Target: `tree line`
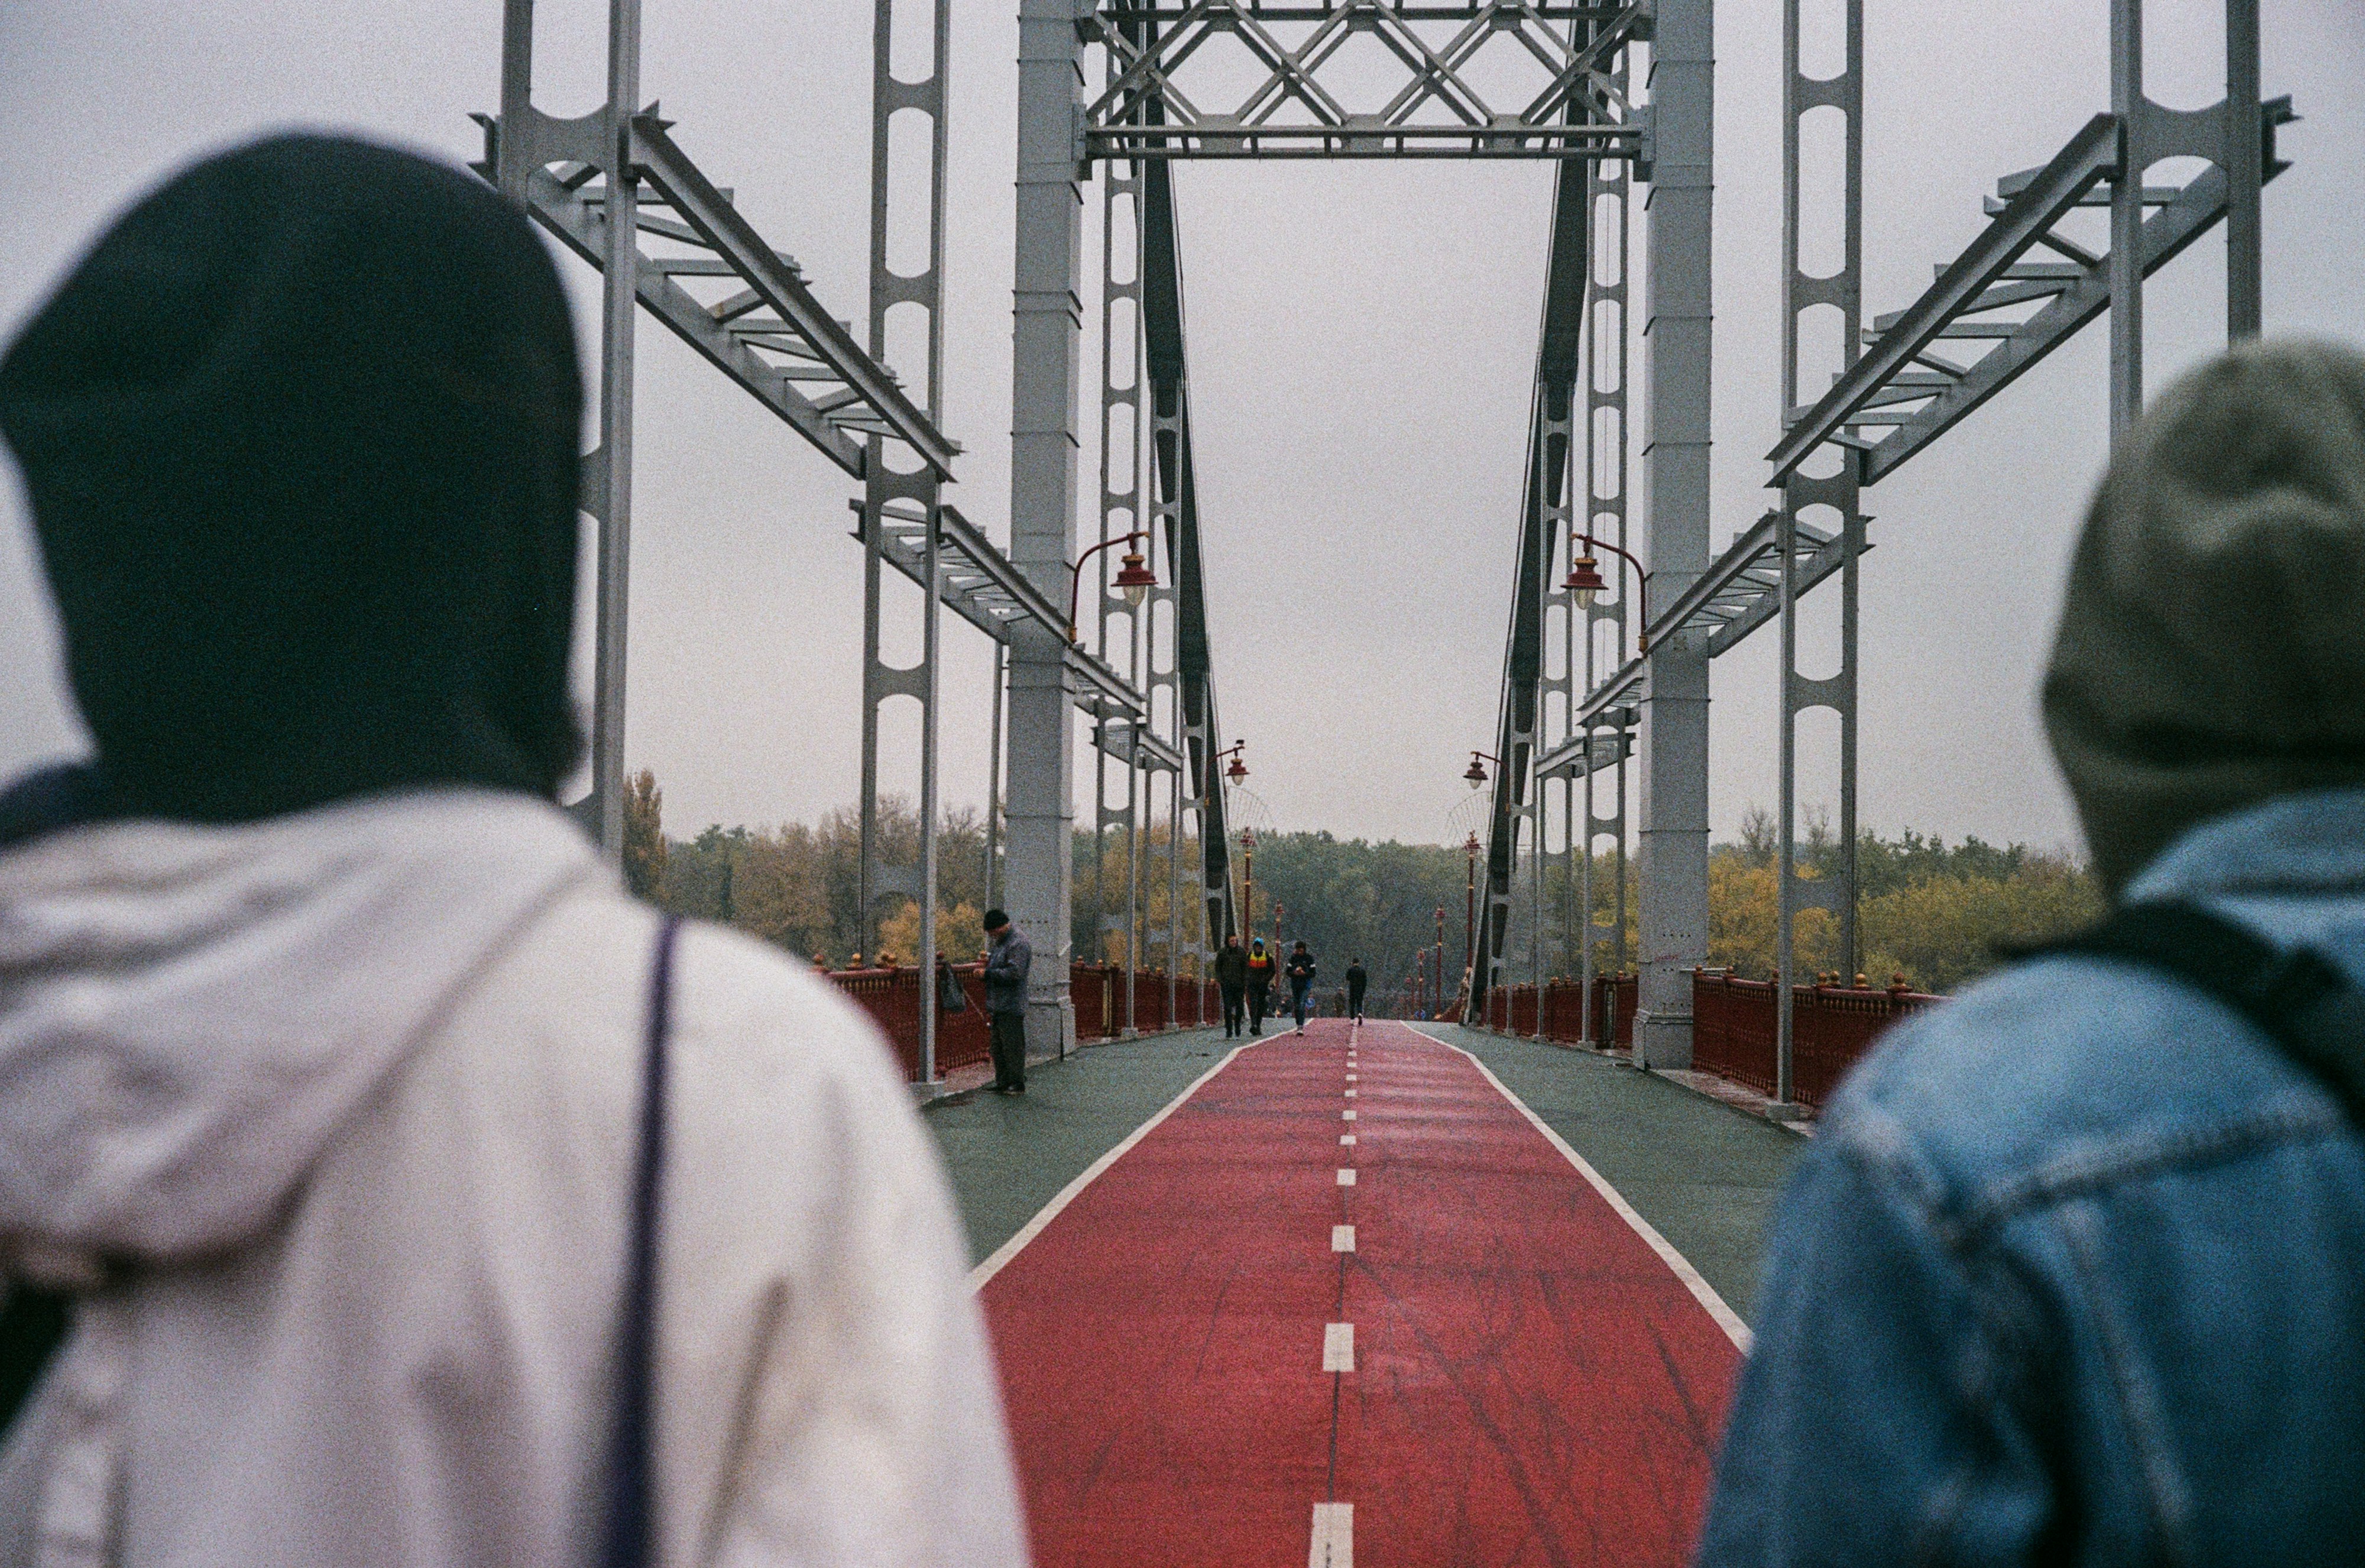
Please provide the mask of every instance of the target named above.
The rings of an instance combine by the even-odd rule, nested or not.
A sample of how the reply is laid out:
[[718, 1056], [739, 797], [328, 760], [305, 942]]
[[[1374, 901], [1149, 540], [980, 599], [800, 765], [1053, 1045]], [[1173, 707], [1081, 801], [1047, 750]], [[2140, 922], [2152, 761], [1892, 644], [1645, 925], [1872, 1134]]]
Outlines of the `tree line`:
[[[910, 963], [918, 952], [918, 905], [908, 900], [885, 909], [874, 933], [858, 919], [859, 813], [850, 807], [766, 828], [711, 824], [685, 838], [666, 833], [661, 788], [646, 770], [629, 781], [623, 868], [633, 892], [678, 914], [720, 921], [834, 969], [889, 957]], [[1915, 989], [1950, 992], [1995, 965], [1998, 947], [2069, 930], [2100, 915], [2102, 899], [2088, 869], [2066, 854], [1967, 838], [1954, 844], [1911, 832], [1858, 836], [1859, 969], [1877, 986], [1901, 973]], [[1309, 943], [1328, 989], [1357, 958], [1371, 974], [1375, 1002], [1392, 999], [1416, 969], [1433, 979], [1441, 924], [1449, 998], [1464, 964], [1468, 862], [1462, 847], [1339, 838], [1326, 830], [1261, 834], [1254, 849], [1250, 934]], [[1196, 978], [1203, 913], [1196, 841], [1182, 843], [1178, 906], [1165, 825], [1145, 830], [1138, 883], [1129, 882], [1122, 833], [1074, 835], [1072, 953], [1116, 964], [1126, 958], [1129, 890], [1137, 959], [1144, 968], [1166, 968], [1170, 907], [1179, 913], [1180, 973]], [[1774, 975], [1777, 846], [1771, 818], [1752, 812], [1736, 841], [1710, 848], [1709, 962], [1756, 979]], [[1571, 861], [1553, 861], [1542, 885], [1541, 923], [1531, 862], [1515, 879], [1506, 957], [1508, 980], [1575, 976], [1579, 885]], [[958, 959], [984, 946], [980, 919], [988, 903], [985, 823], [977, 812], [949, 812], [938, 829], [938, 943]], [[1638, 951], [1636, 868], [1605, 854], [1593, 862], [1594, 920], [1612, 924], [1620, 874], [1626, 882], [1626, 938], [1596, 941], [1596, 969], [1606, 973]], [[1845, 970], [1835, 919], [1810, 908], [1797, 919], [1800, 974]], [[907, 799], [882, 797], [877, 816], [887, 863], [916, 862], [919, 819]], [[1832, 875], [1838, 844], [1825, 823], [1810, 819], [1799, 850], [1802, 875]], [[1236, 891], [1249, 868], [1238, 844], [1230, 856]]]

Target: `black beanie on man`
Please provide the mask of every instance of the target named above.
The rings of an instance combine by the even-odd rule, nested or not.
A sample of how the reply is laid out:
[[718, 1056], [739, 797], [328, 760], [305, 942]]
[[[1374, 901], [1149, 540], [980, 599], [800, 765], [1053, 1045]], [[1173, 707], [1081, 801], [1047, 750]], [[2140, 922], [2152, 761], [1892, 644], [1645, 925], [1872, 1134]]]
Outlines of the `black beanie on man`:
[[42, 559], [62, 623], [71, 687], [96, 744], [105, 813], [211, 823], [252, 820], [391, 788], [461, 783], [552, 796], [581, 749], [567, 682], [577, 555], [577, 454], [583, 394], [566, 303], [555, 268], [523, 213], [471, 176], [417, 156], [350, 140], [293, 134], [209, 159], [174, 179], [117, 222], [0, 359], [0, 428], [23, 467]]

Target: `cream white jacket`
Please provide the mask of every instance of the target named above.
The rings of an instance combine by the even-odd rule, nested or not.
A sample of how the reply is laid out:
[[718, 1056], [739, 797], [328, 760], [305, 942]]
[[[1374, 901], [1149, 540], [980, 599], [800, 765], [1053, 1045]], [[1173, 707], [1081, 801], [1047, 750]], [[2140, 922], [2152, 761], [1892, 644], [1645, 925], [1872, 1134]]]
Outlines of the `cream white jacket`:
[[[479, 790], [395, 794], [238, 828], [122, 823], [62, 831], [0, 855], [0, 1260], [15, 1275], [83, 1286], [73, 1335], [0, 1452], [0, 1568], [218, 1563], [241, 1568], [585, 1564], [597, 1540], [656, 916], [625, 898], [564, 816], [546, 805]], [[992, 1365], [939, 1161], [871, 1025], [807, 968], [723, 929], [689, 927], [677, 956], [656, 1380], [660, 1557], [667, 1564], [1023, 1564], [1025, 1539]]]

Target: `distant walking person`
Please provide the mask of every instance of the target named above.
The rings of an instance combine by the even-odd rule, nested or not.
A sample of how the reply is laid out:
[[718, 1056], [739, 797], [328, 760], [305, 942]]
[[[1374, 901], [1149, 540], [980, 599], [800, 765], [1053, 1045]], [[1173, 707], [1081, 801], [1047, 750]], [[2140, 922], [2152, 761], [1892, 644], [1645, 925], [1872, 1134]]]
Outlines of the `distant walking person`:
[[1225, 946], [1216, 956], [1214, 966], [1214, 974], [1221, 993], [1227, 1038], [1239, 1037], [1244, 1024], [1244, 995], [1248, 982], [1248, 956], [1242, 948], [1238, 935], [1227, 936]]
[[1270, 989], [1278, 978], [1280, 966], [1261, 937], [1252, 939], [1245, 966], [1247, 973], [1247, 1002], [1250, 1036], [1261, 1037], [1262, 1022], [1269, 1009]]
[[1347, 990], [1348, 1014], [1351, 1019], [1360, 1021], [1362, 1016], [1368, 978], [1359, 958], [1352, 960], [1345, 975]]
[[999, 1093], [1025, 1095], [1026, 1050], [1025, 1021], [1028, 979], [1031, 967], [1031, 946], [1015, 930], [1005, 913], [998, 908], [987, 911], [982, 922], [992, 943], [983, 970], [989, 1016], [990, 1049], [996, 1077], [991, 1088]]
[[1310, 988], [1317, 973], [1316, 963], [1305, 940], [1298, 940], [1295, 944], [1284, 972], [1291, 987], [1293, 1012], [1297, 1034], [1303, 1034], [1307, 1014]]

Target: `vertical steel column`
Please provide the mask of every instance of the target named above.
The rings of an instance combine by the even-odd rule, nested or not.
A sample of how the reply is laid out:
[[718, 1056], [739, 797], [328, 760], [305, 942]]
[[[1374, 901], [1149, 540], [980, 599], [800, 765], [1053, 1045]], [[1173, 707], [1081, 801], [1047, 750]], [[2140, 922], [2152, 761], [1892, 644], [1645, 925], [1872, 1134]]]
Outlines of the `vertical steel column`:
[[[1855, 900], [1858, 567], [1863, 534], [1856, 456], [1845, 447], [1828, 447], [1834, 471], [1818, 478], [1795, 471], [1786, 479], [1777, 525], [1781, 631], [1777, 966], [1777, 1110], [1795, 1107], [1794, 1041], [1795, 925], [1799, 909], [1818, 906], [1833, 912], [1840, 925], [1840, 962], [1844, 974], [1855, 969]], [[1844, 4], [1844, 62], [1839, 75], [1811, 78], [1800, 70], [1800, 0], [1786, 0], [1784, 42], [1784, 292], [1780, 417], [1787, 422], [1801, 406], [1799, 323], [1811, 308], [1839, 311], [1841, 364], [1820, 369], [1844, 371], [1859, 357], [1861, 337], [1862, 0], [1818, 0]], [[1801, 567], [1799, 513], [1814, 506], [1829, 508], [1840, 519], [1842, 622], [1840, 669], [1831, 678], [1810, 680], [1797, 669], [1797, 608]], [[1801, 713], [1819, 707], [1833, 709], [1840, 721], [1840, 839], [1837, 864], [1814, 879], [1799, 877], [1796, 861], [1798, 722]], [[1801, 129], [1809, 113], [1834, 110], [1844, 119], [1844, 180], [1842, 202], [1843, 247], [1839, 270], [1828, 275], [1809, 274], [1799, 263]]]
[[[1649, 481], [1649, 543], [1654, 599], [1664, 606], [1683, 596], [1706, 568], [1709, 558], [1712, 300], [1714, 0], [1662, 0], [1656, 18], [1650, 73], [1648, 244], [1650, 287], [1648, 430], [1643, 448]], [[1643, 713], [1640, 825], [1642, 892], [1642, 978], [1633, 1046], [1637, 1066], [1688, 1067], [1692, 1050], [1692, 969], [1706, 959], [1709, 655], [1697, 635], [1678, 635], [1653, 644]]]
[[2142, 85], [2142, 0], [2112, 0], [2110, 21], [2112, 110], [2120, 126], [2120, 162], [2111, 197], [2111, 249], [2107, 263], [2110, 288], [2110, 434], [2114, 446], [2139, 415], [2143, 401], [2143, 339], [2141, 242], [2143, 174], [2148, 162], [2147, 105]]
[[[1141, 451], [1140, 212], [1141, 174], [1138, 162], [1109, 160], [1101, 164], [1103, 234], [1099, 497], [1099, 541], [1104, 543], [1140, 529], [1142, 483]], [[1126, 847], [1125, 965], [1125, 1037], [1138, 1033], [1136, 980], [1139, 958], [1140, 826], [1147, 806], [1140, 772], [1142, 754], [1139, 732], [1128, 724], [1121, 759], [1126, 783], [1122, 809], [1112, 808], [1106, 797], [1111, 748], [1102, 745], [1094, 758], [1095, 934], [1118, 928], [1104, 891], [1106, 834], [1112, 827], [1122, 828]], [[1101, 552], [1094, 561], [1097, 644], [1102, 659], [1123, 670], [1136, 689], [1144, 689], [1142, 612], [1106, 588], [1113, 550]], [[1119, 364], [1116, 329], [1121, 314], [1131, 320], [1126, 364]], [[1126, 658], [1115, 659], [1111, 622], [1121, 620], [1126, 631]], [[1124, 474], [1119, 484], [1119, 442], [1124, 442]], [[1106, 69], [1113, 79], [1119, 67], [1112, 56]]]
[[634, 338], [637, 281], [637, 182], [632, 162], [630, 120], [639, 95], [640, 0], [610, 0], [608, 93], [602, 140], [604, 174], [600, 415], [600, 445], [587, 458], [588, 510], [599, 521], [591, 754], [591, 808], [602, 853], [612, 862], [622, 858], [628, 622]]
[[985, 863], [982, 885], [987, 907], [991, 909], [1000, 902], [1002, 801], [1003, 776], [1002, 750], [1007, 648], [998, 641], [992, 651], [992, 684], [990, 728], [989, 784], [985, 828]]
[[560, 159], [588, 162], [600, 169], [606, 184], [597, 196], [604, 230], [599, 444], [580, 458], [580, 510], [597, 524], [593, 728], [589, 793], [571, 807], [611, 860], [621, 860], [629, 547], [634, 296], [637, 286], [637, 187], [631, 167], [629, 118], [639, 84], [639, 12], [637, 0], [613, 0], [610, 14], [608, 99], [601, 106], [577, 120], [556, 120], [532, 106], [533, 0], [504, 0], [501, 97], [494, 176], [498, 189], [522, 207], [529, 204], [529, 183], [534, 172]]
[[[862, 521], [865, 554], [865, 633], [858, 907], [859, 936], [876, 953], [878, 900], [907, 896], [918, 905], [922, 1081], [935, 1078], [936, 1023], [934, 980], [936, 947], [939, 628], [941, 483], [931, 466], [899, 474], [888, 466], [886, 439], [873, 434], [868, 442]], [[941, 301], [946, 199], [946, 92], [950, 0], [875, 0], [869, 347], [873, 357], [885, 362], [889, 313], [904, 305], [926, 313], [926, 410], [932, 422], [941, 419], [943, 336]], [[897, 695], [914, 699], [922, 709], [916, 865], [891, 867], [884, 863], [878, 825], [878, 717], [883, 703]], [[924, 272], [898, 274], [889, 264], [887, 237], [891, 190], [891, 125], [897, 113], [924, 113], [930, 126], [927, 186], [930, 250]], [[882, 554], [891, 506], [923, 523], [922, 654], [914, 666], [892, 667], [880, 658]], [[892, 71], [892, 42], [897, 6], [930, 6], [933, 25], [930, 74], [922, 82], [902, 82]]]
[[[1593, 218], [1587, 284], [1586, 457], [1588, 534], [1629, 549], [1630, 303], [1632, 167], [1626, 160], [1602, 160], [1590, 163]], [[1581, 1017], [1586, 1039], [1596, 1037], [1592, 1008], [1595, 946], [1607, 936], [1621, 969], [1624, 956], [1625, 866], [1630, 797], [1628, 762], [1631, 748], [1623, 721], [1627, 710], [1618, 709], [1620, 722], [1607, 732], [1598, 724], [1587, 725], [1583, 810], [1585, 824], [1580, 871]], [[1606, 602], [1598, 598], [1584, 609], [1584, 691], [1623, 665], [1631, 644], [1636, 610], [1632, 580], [1618, 557], [1604, 562], [1615, 583], [1614, 596]], [[1592, 878], [1596, 845], [1604, 831], [1613, 834], [1614, 917], [1607, 927], [1597, 920]], [[1617, 788], [1613, 810], [1599, 810], [1597, 745], [1614, 748]], [[1629, 97], [1633, 50], [1631, 46], [1619, 50], [1610, 78], [1619, 95]], [[1609, 646], [1602, 647], [1603, 627], [1608, 628]]]
[[2260, 54], [2259, 0], [2226, 0], [2226, 98], [2224, 139], [2227, 196], [2227, 335], [2230, 343], [2259, 337], [2262, 319], [2262, 219], [2260, 193], [2264, 172], [2264, 139], [2260, 110]]
[[[1081, 206], [1082, 100], [1078, 20], [1084, 0], [1021, 0], [1014, 251], [1011, 559], [1042, 594], [1061, 604], [1070, 594], [1076, 530], [1078, 386], [1081, 343]], [[1008, 861], [1009, 911], [1037, 954], [1027, 999], [1029, 1052], [1064, 1056], [1074, 1031], [1070, 985], [1073, 733], [1065, 643], [1059, 633], [1021, 621], [1012, 627], [1009, 708]]]

